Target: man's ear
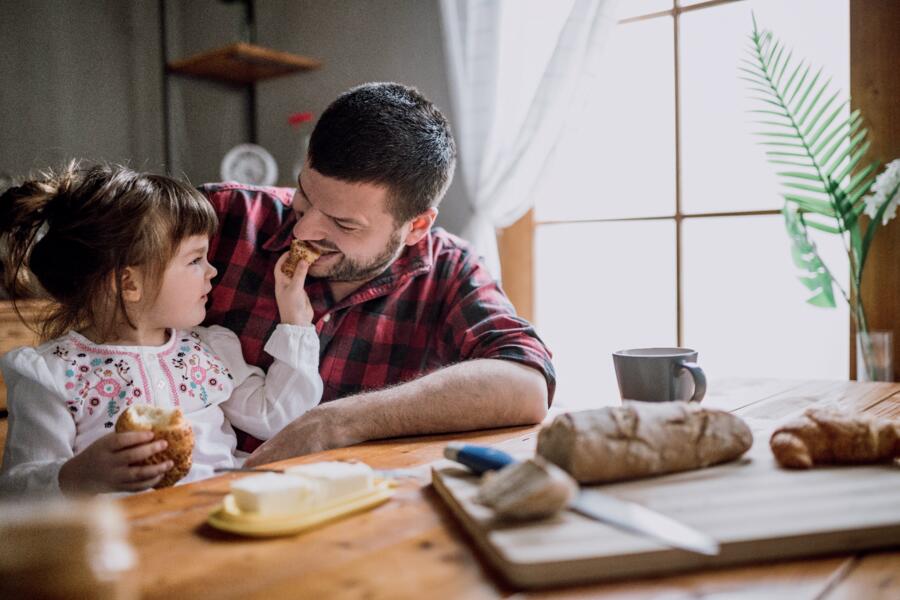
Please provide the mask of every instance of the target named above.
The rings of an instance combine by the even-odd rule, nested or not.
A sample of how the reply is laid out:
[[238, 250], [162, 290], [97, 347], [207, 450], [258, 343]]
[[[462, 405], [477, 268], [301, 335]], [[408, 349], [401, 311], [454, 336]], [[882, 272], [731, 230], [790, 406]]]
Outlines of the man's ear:
[[404, 242], [406, 245], [411, 246], [419, 242], [430, 230], [435, 221], [438, 214], [437, 208], [431, 207], [414, 218], [410, 223], [410, 228], [406, 235]]
[[[122, 277], [122, 297], [124, 301], [134, 303], [139, 302], [143, 296], [141, 273], [135, 267], [126, 267], [123, 272]], [[114, 279], [112, 283], [114, 294], [116, 291], [116, 283]]]

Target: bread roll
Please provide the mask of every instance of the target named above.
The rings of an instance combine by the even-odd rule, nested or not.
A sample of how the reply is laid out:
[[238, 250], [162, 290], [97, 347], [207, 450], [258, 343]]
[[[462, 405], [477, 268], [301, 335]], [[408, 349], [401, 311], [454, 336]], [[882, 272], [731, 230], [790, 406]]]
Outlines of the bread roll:
[[577, 492], [577, 485], [571, 477], [559, 468], [538, 457], [510, 465], [497, 472], [490, 472], [485, 475], [476, 498], [478, 502], [492, 508], [497, 516], [501, 518], [515, 520], [536, 519], [551, 516], [565, 507]]
[[810, 408], [800, 417], [776, 429], [770, 439], [770, 447], [776, 459], [781, 466], [789, 468], [809, 468], [818, 464], [859, 464], [885, 462], [900, 458], [900, 420], [843, 413], [832, 409]]
[[154, 440], [166, 440], [168, 444], [164, 450], [136, 464], [143, 465], [159, 464], [169, 459], [175, 464], [154, 487], [158, 489], [171, 486], [184, 477], [190, 470], [192, 463], [192, 451], [194, 443], [194, 435], [189, 423], [184, 417], [180, 409], [167, 409], [143, 404], [131, 406], [122, 413], [117, 420], [115, 427], [116, 432], [139, 431], [154, 431]]
[[303, 260], [310, 264], [314, 263], [322, 254], [305, 243], [295, 238], [291, 243], [289, 258], [282, 264], [282, 272], [292, 278], [300, 260]]
[[560, 415], [538, 433], [537, 453], [565, 470], [581, 483], [613, 482], [700, 468], [736, 459], [752, 446], [752, 434], [749, 428], [739, 417], [723, 411], [703, 408], [699, 404], [680, 402], [647, 402], [625, 401], [621, 407], [609, 407]]

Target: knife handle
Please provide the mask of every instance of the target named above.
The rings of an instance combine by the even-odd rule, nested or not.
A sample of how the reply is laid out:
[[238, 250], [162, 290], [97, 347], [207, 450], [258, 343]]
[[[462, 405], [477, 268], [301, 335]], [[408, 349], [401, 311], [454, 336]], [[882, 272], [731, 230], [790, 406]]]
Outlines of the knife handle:
[[461, 463], [477, 474], [482, 474], [487, 471], [498, 470], [516, 462], [512, 456], [498, 449], [489, 447], [459, 443], [448, 443], [443, 450], [445, 458]]

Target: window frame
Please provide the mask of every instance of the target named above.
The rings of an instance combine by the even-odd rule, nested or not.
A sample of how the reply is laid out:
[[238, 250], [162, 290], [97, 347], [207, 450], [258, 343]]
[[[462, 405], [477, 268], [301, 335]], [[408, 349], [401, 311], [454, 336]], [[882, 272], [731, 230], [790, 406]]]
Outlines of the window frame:
[[[555, 220], [535, 220], [533, 208], [513, 225], [497, 233], [504, 287], [518, 312], [527, 319], [534, 321], [534, 241], [537, 227], [555, 224], [613, 222], [640, 220], [675, 220], [677, 344], [683, 345], [683, 286], [682, 228], [684, 220], [729, 217], [738, 217], [781, 214], [778, 209], [706, 213], [686, 213], [682, 211], [681, 168], [681, 128], [679, 31], [681, 14], [746, 0], [712, 0], [682, 7], [674, 0], [671, 9], [623, 19], [620, 24], [656, 18], [672, 17], [674, 51], [675, 135], [675, 215], [628, 218]], [[894, 57], [900, 54], [900, 40], [886, 24], [900, 22], [900, 3], [850, 0], [850, 80], [852, 109], [861, 109], [870, 126], [872, 145], [869, 156], [886, 163], [900, 155], [900, 93], [900, 76], [892, 66]], [[876, 239], [867, 266], [862, 289], [871, 328], [890, 329], [900, 321], [900, 304], [894, 302], [900, 288], [900, 270], [894, 266], [900, 263], [900, 226], [895, 223], [882, 231]], [[855, 332], [849, 318], [847, 326], [850, 351], [849, 378], [856, 378]], [[900, 356], [900, 335], [894, 335], [894, 356]], [[899, 362], [895, 359], [895, 381]]]

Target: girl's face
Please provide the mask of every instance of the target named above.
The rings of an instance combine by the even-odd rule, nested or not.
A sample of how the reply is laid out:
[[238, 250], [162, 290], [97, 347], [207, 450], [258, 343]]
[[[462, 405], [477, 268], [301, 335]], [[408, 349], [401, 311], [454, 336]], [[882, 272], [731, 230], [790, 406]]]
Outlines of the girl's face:
[[[205, 319], [207, 295], [211, 290], [211, 281], [218, 272], [207, 261], [209, 241], [206, 235], [194, 235], [182, 241], [175, 255], [168, 265], [163, 275], [159, 292], [146, 311], [146, 324], [153, 328], [165, 328], [186, 329], [200, 324]], [[147, 289], [148, 297], [152, 297], [152, 291]]]

